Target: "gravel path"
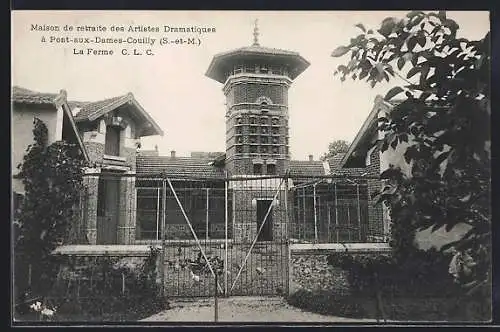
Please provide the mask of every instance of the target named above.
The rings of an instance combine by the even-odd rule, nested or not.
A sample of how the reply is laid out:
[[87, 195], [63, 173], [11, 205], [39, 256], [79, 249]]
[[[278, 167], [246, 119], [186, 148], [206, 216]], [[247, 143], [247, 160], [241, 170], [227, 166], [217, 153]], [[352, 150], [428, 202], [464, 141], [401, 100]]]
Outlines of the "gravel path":
[[[283, 298], [273, 297], [232, 297], [219, 299], [219, 322], [329, 322], [345, 323], [350, 322], [375, 322], [375, 320], [363, 320], [323, 315], [307, 312], [287, 304]], [[142, 321], [173, 322], [214, 322], [214, 300], [213, 299], [185, 300], [178, 300], [170, 303], [172, 308], [149, 317]]]

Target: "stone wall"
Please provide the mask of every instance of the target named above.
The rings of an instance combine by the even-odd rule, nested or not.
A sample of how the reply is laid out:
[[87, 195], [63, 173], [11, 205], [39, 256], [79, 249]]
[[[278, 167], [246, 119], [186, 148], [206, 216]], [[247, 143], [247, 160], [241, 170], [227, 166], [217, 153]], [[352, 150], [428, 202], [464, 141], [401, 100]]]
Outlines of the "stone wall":
[[290, 295], [300, 290], [305, 290], [311, 292], [325, 292], [342, 295], [349, 294], [349, 285], [347, 279], [347, 273], [339, 268], [334, 267], [328, 264], [327, 260], [328, 254], [302, 254], [298, 252], [292, 252], [291, 256], [290, 273], [290, 286], [289, 293]]
[[[289, 296], [301, 290], [317, 294], [322, 293], [335, 296], [344, 296], [350, 294], [350, 288], [346, 271], [340, 268], [329, 265], [327, 259], [331, 255], [341, 251], [337, 249], [328, 249], [320, 250], [316, 249], [308, 250], [297, 250], [291, 249], [290, 254], [290, 268], [289, 275], [290, 281]], [[382, 253], [387, 253], [391, 249], [370, 249], [368, 247], [362, 250], [357, 250], [351, 255], [362, 254], [378, 255]]]

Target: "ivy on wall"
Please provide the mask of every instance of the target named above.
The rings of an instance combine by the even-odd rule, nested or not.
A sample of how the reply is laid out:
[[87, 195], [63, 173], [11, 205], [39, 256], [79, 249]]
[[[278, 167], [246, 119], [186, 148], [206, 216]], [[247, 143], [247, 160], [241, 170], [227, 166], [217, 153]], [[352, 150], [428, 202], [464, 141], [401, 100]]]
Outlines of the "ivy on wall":
[[18, 167], [20, 171], [19, 175], [24, 186], [25, 194], [15, 225], [15, 248], [16, 264], [31, 264], [36, 281], [42, 285], [53, 274], [50, 256], [51, 251], [61, 244], [71, 224], [78, 216], [77, 210], [82, 189], [83, 170], [86, 165], [85, 161], [81, 156], [81, 152], [78, 146], [64, 141], [58, 141], [48, 145], [48, 131], [46, 125], [39, 118], [34, 118], [34, 127], [33, 131], [34, 143], [28, 146], [22, 162]]

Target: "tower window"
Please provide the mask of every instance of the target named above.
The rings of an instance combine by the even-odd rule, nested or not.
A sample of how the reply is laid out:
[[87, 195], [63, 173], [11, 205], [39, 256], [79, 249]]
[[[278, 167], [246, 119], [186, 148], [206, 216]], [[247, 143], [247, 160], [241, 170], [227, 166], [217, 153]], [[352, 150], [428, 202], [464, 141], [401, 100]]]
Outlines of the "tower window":
[[264, 137], [266, 136], [262, 137], [261, 138], [261, 143], [266, 144], [268, 143], [268, 137]]
[[265, 128], [262, 128], [261, 130], [263, 134], [267, 134], [268, 133], [267, 128], [263, 127]]
[[250, 132], [253, 134], [257, 133], [256, 132], [256, 128], [254, 127], [250, 127]]
[[274, 146], [273, 149], [273, 153], [279, 153], [279, 150], [277, 146]]
[[243, 153], [243, 147], [241, 146], [236, 146], [236, 153]]
[[120, 138], [121, 128], [118, 126], [109, 125], [106, 127], [105, 144], [105, 155], [119, 156], [120, 148]]
[[274, 164], [267, 164], [266, 168], [267, 174], [272, 175], [276, 174], [276, 165]]
[[240, 136], [238, 137], [237, 138], [237, 143], [240, 144], [243, 142], [243, 138]]
[[237, 118], [237, 124], [242, 124], [243, 122], [241, 117]]
[[250, 124], [256, 124], [256, 120], [255, 117], [250, 117]]
[[274, 125], [278, 125], [279, 123], [277, 118], [273, 118], [272, 120], [272, 124]]
[[261, 148], [261, 152], [263, 153], [267, 153], [268, 151], [267, 147], [266, 146], [262, 146]]
[[273, 138], [273, 143], [276, 144], [278, 143], [278, 138], [276, 137]]
[[253, 153], [257, 153], [257, 147], [255, 146], [250, 146], [250, 152]]
[[267, 118], [266, 117], [262, 117], [261, 120], [261, 124], [267, 124], [268, 122]]
[[242, 133], [242, 131], [241, 127], [237, 127], [236, 130], [236, 134], [238, 134], [238, 135]]
[[262, 164], [254, 164], [253, 167], [253, 173], [256, 175], [261, 175], [262, 173]]
[[279, 132], [278, 128], [273, 128], [272, 131], [273, 136], [274, 135], [278, 135], [279, 133]]

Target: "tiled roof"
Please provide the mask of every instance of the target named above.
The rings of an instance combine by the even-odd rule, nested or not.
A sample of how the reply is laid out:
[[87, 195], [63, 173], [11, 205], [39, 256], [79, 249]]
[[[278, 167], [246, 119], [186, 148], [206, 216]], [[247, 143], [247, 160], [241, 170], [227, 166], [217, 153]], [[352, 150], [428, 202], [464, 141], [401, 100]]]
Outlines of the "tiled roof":
[[95, 102], [80, 103], [76, 102], [70, 102], [71, 107], [77, 107], [81, 108], [79, 112], [75, 115], [75, 120], [78, 121], [87, 120], [93, 118], [99, 117], [103, 115], [108, 111], [117, 105], [121, 103], [130, 97], [129, 93], [128, 95], [124, 95], [103, 100]]
[[206, 158], [177, 157], [161, 156], [142, 156], [137, 156], [136, 172], [138, 176], [143, 175], [152, 175], [165, 173], [167, 176], [192, 177], [205, 177], [224, 178], [225, 174], [223, 168], [219, 168], [211, 165], [214, 159]]
[[263, 47], [259, 45], [250, 45], [252, 46], [243, 47], [224, 52], [222, 52], [215, 55], [218, 56], [222, 56], [235, 53], [254, 53], [259, 54], [280, 55], [284, 55], [299, 56], [298, 52], [291, 51], [275, 48]]
[[36, 92], [31, 90], [16, 86], [12, 87], [12, 93], [11, 100], [16, 103], [33, 104], [54, 104], [54, 101], [58, 94], [50, 93], [44, 93]]
[[325, 175], [325, 170], [322, 161], [309, 161], [295, 160], [291, 160], [289, 165], [290, 171], [290, 176], [298, 176], [302, 175], [307, 176], [312, 176]]
[[331, 174], [339, 175], [354, 176], [359, 176], [367, 172], [366, 168], [346, 168], [341, 166], [342, 159], [343, 159], [346, 153], [339, 153], [334, 156], [328, 159], [329, 164], [330, 166]]

